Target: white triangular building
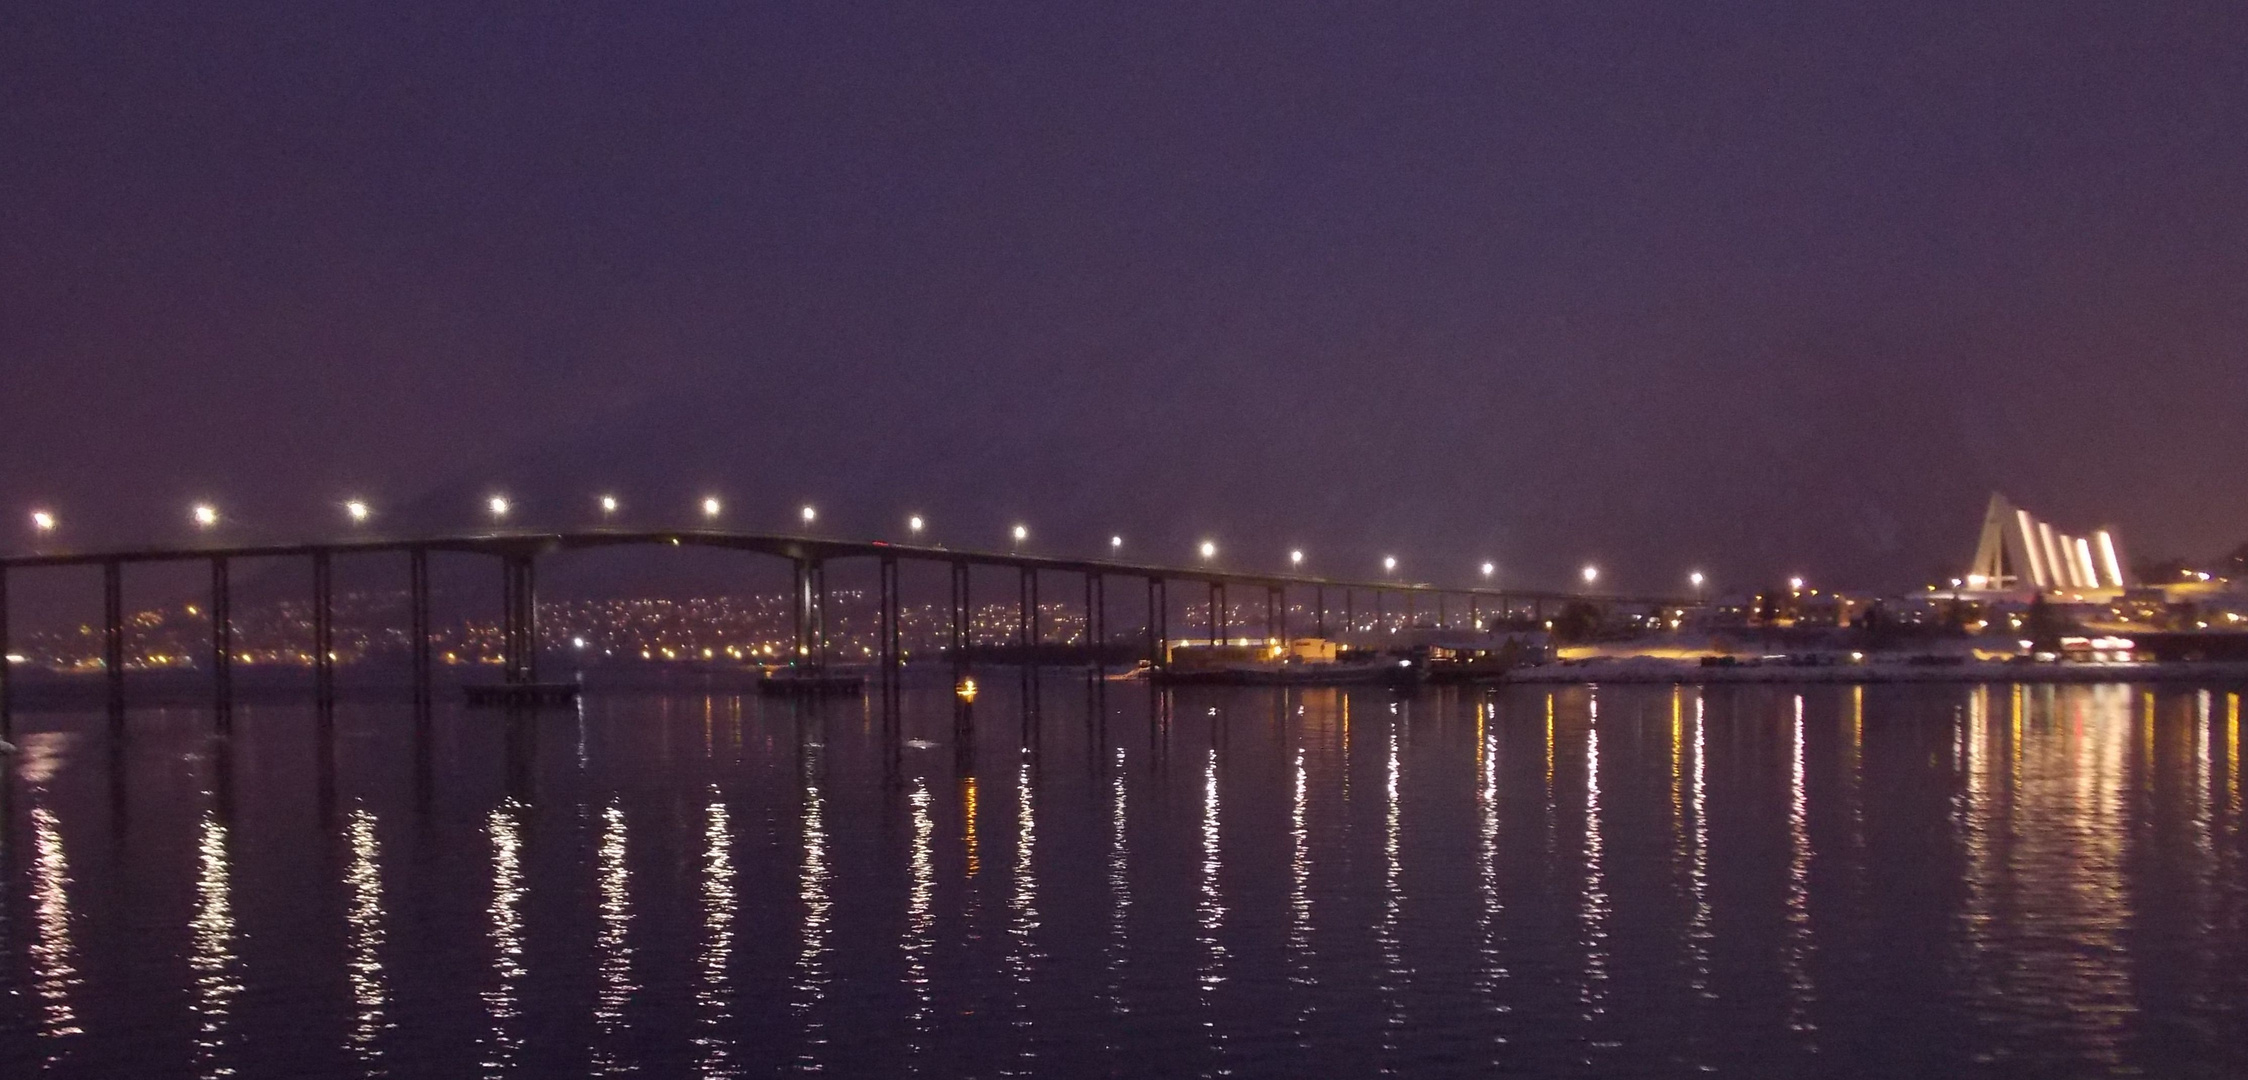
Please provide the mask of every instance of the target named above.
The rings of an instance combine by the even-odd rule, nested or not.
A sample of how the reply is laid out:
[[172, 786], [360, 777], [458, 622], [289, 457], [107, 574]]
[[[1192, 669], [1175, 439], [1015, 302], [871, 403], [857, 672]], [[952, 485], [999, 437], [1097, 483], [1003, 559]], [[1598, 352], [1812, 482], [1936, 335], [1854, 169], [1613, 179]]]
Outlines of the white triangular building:
[[1975, 556], [1964, 581], [1967, 589], [2000, 592], [2080, 592], [2092, 590], [2118, 590], [2128, 587], [2118, 546], [2112, 530], [2098, 528], [2088, 538], [2057, 532], [2051, 525], [2012, 505], [2003, 495], [1994, 493], [1988, 506]]

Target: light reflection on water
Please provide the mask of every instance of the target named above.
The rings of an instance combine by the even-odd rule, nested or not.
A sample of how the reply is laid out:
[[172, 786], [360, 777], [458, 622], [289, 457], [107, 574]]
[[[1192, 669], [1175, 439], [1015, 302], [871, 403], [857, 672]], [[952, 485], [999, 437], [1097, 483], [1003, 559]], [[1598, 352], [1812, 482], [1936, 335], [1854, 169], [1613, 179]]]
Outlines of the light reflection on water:
[[[2237, 688], [2039, 687], [1570, 688], [1548, 693], [1198, 691], [1151, 704], [1144, 686], [1048, 695], [1033, 752], [1016, 741], [1007, 680], [991, 680], [987, 727], [973, 752], [955, 753], [950, 700], [908, 693], [907, 749], [895, 773], [861, 705], [595, 697], [566, 739], [507, 738], [483, 716], [440, 714], [430, 745], [433, 797], [417, 797], [402, 718], [377, 706], [339, 716], [338, 817], [322, 817], [320, 788], [294, 770], [320, 729], [285, 709], [239, 715], [232, 745], [208, 742], [191, 717], [141, 723], [132, 755], [63, 754], [72, 733], [29, 731], [10, 780], [5, 926], [24, 937], [1, 956], [0, 1073], [269, 1074], [899, 1074], [1544, 1074], [2247, 1075], [2248, 872]], [[232, 797], [217, 800], [177, 771], [232, 753]]]

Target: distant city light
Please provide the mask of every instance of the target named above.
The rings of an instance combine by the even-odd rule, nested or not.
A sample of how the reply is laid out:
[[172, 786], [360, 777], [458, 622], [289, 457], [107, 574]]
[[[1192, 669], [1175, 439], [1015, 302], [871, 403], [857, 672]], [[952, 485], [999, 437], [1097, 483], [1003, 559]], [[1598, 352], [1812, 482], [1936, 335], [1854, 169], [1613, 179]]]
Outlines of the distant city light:
[[191, 513], [192, 519], [197, 526], [205, 529], [213, 527], [218, 523], [218, 514], [215, 508], [207, 504], [197, 504], [192, 509]]
[[612, 516], [619, 510], [619, 501], [612, 495], [602, 495], [599, 500], [599, 506], [603, 516]]
[[46, 510], [37, 510], [31, 513], [32, 523], [36, 531], [43, 533], [52, 532], [57, 526], [57, 519], [54, 514]]
[[1398, 560], [1393, 556], [1385, 556], [1382, 561], [1384, 572], [1393, 572], [1397, 569]]
[[923, 532], [925, 525], [924, 519], [918, 515], [914, 515], [909, 518], [908, 522], [909, 532], [916, 536]]
[[1217, 548], [1214, 542], [1206, 540], [1200, 544], [1199, 549], [1201, 556], [1204, 560], [1209, 560], [1214, 558], [1217, 552]]
[[371, 512], [368, 504], [362, 500], [354, 499], [345, 502], [345, 509], [348, 517], [354, 523], [363, 523], [368, 520]]
[[722, 508], [720, 500], [714, 497], [705, 497], [701, 503], [702, 514], [707, 518], [716, 518], [720, 515]]
[[1590, 565], [1586, 565], [1581, 572], [1583, 581], [1589, 585], [1596, 582], [1599, 576], [1600, 571], [1596, 566]]
[[817, 510], [812, 506], [807, 504], [801, 508], [800, 514], [802, 522], [808, 526], [814, 523], [817, 518]]

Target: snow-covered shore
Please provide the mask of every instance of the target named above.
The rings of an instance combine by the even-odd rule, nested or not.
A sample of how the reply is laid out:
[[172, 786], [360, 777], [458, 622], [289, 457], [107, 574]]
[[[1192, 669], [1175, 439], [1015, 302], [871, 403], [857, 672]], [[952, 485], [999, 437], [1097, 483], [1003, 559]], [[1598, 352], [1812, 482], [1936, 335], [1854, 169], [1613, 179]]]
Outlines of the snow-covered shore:
[[2039, 683], [2248, 682], [2248, 662], [2112, 663], [2011, 662], [1974, 660], [1953, 664], [1931, 664], [1871, 658], [1864, 661], [1811, 665], [1774, 662], [1705, 666], [1698, 660], [1663, 657], [1598, 657], [1518, 668], [1508, 672], [1504, 680], [1513, 683], [1967, 683], [1988, 682]]

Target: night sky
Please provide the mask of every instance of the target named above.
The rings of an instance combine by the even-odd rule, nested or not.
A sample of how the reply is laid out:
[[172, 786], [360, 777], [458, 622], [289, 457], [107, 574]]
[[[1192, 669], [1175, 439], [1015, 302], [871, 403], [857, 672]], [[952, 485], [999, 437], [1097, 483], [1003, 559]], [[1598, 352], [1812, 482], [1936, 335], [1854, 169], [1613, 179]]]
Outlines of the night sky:
[[185, 537], [189, 502], [213, 499], [242, 539], [340, 532], [340, 500], [363, 495], [392, 530], [473, 524], [487, 492], [514, 493], [529, 524], [582, 524], [597, 492], [615, 490], [638, 521], [686, 520], [709, 491], [739, 527], [786, 528], [805, 499], [841, 534], [895, 534], [916, 510], [950, 543], [1003, 546], [1006, 526], [1028, 520], [1040, 550], [1097, 551], [1118, 530], [1141, 556], [1183, 562], [1210, 535], [1234, 565], [1277, 566], [1299, 544], [1319, 571], [1368, 575], [1389, 551], [1418, 579], [1463, 581], [1488, 557], [1511, 583], [1558, 585], [1592, 559], [1621, 587], [1676, 589], [1693, 567], [1735, 587], [1796, 571], [1844, 587], [1910, 586], [1963, 569], [1992, 489], [2071, 530], [2114, 524], [2132, 556], [2213, 556], [2248, 536], [2248, 6], [2210, 2], [1677, 3], [971, 4], [15, 3], [0, 15], [0, 549], [30, 547], [29, 510], [53, 507], [75, 547]]

